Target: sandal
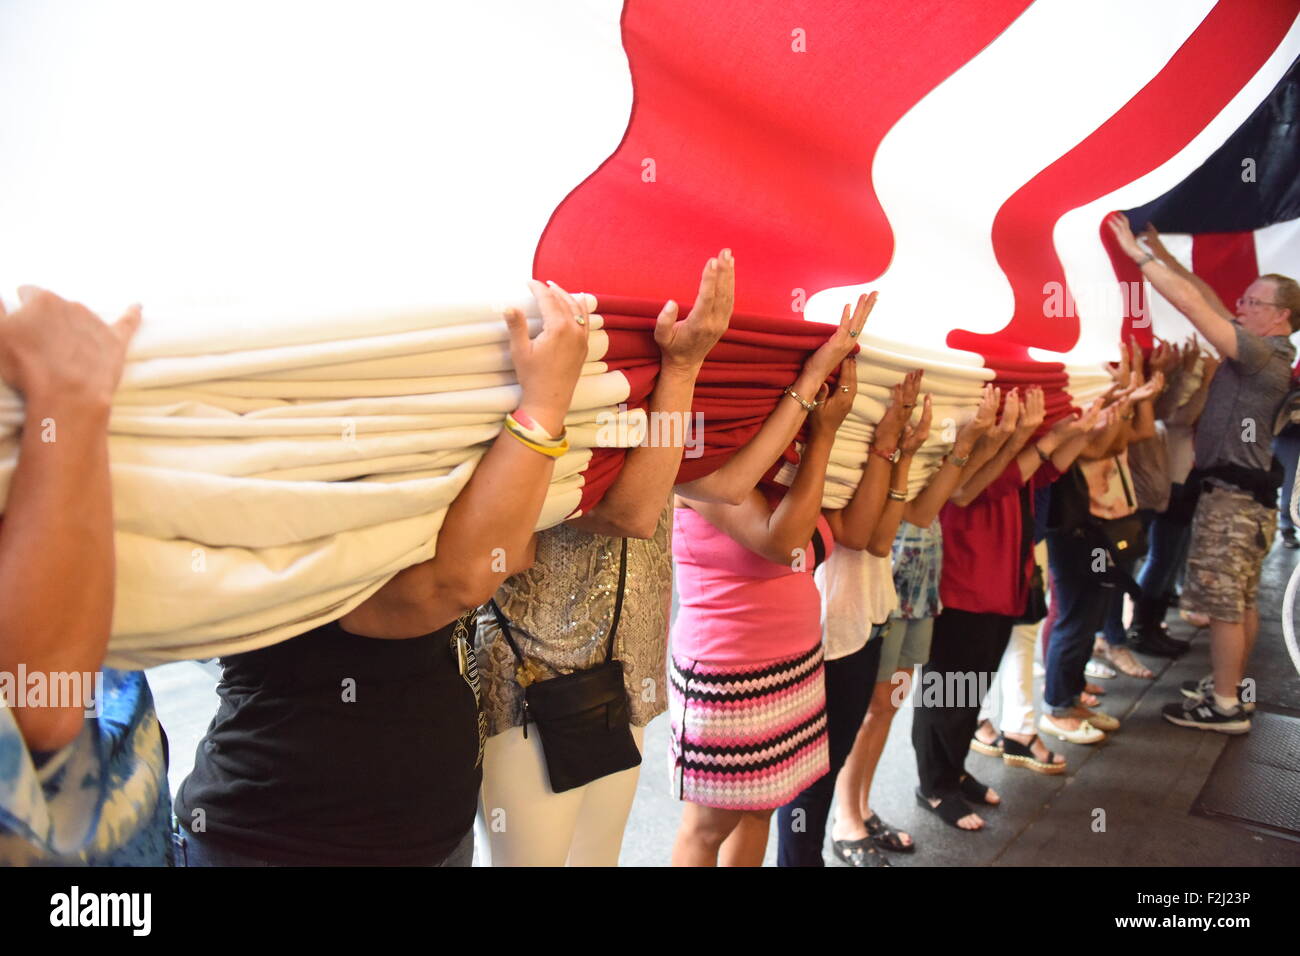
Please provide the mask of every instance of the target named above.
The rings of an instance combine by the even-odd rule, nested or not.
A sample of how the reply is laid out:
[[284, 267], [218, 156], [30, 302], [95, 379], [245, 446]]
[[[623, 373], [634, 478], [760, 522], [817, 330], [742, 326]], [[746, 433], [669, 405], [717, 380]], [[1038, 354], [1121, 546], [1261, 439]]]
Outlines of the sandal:
[[872, 816], [863, 821], [868, 833], [875, 844], [880, 848], [902, 853], [909, 853], [915, 851], [915, 843], [903, 843], [900, 832], [882, 821], [878, 814], [873, 812]]
[[885, 855], [872, 845], [872, 837], [856, 840], [832, 840], [833, 851], [837, 858], [851, 866], [868, 868], [873, 867], [890, 867], [891, 865]]
[[992, 743], [990, 743], [980, 740], [978, 736], [973, 736], [969, 746], [970, 750], [987, 756], [996, 757], [1002, 756], [1003, 752], [1003, 737], [999, 734]]
[[949, 795], [942, 798], [937, 806], [933, 806], [918, 787], [915, 792], [916, 800], [921, 807], [938, 816], [952, 827], [969, 832], [958, 826], [958, 820], [974, 813], [973, 809], [963, 800], [959, 796]]
[[1155, 674], [1138, 660], [1127, 647], [1122, 646], [1108, 647], [1107, 654], [1107, 660], [1127, 676], [1143, 679], [1154, 679]]
[[1100, 703], [1099, 697], [1087, 691], [1080, 693], [1080, 704], [1090, 709], [1098, 707]]
[[1046, 761], [1039, 760], [1033, 753], [1033, 743], [1039, 739], [1036, 734], [1027, 745], [1011, 739], [1005, 739], [1003, 761], [1010, 766], [1020, 766], [1038, 773], [1054, 775], [1064, 773], [1066, 769], [1066, 759], [1056, 760], [1058, 755], [1048, 749]]
[[[968, 774], [963, 776], [959, 783], [960, 792], [965, 799], [975, 803], [991, 806], [996, 806], [1000, 804], [990, 802], [987, 798], [987, 794], [990, 788], [972, 776]], [[1006, 743], [1004, 739], [1004, 748]]]

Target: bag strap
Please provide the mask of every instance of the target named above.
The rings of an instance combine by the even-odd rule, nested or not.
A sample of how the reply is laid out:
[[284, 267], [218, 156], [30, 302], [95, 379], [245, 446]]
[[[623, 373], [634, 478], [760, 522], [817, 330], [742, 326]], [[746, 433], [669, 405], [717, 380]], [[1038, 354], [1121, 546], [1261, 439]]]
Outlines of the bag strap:
[[1120, 459], [1117, 455], [1116, 465], [1127, 505], [1135, 510], [1137, 509], [1137, 501], [1136, 496], [1131, 486], [1127, 472], [1129, 471], [1127, 464], [1126, 459]]
[[[619, 582], [611, 627], [607, 640], [606, 662], [612, 659], [615, 638], [621, 617], [626, 581], [628, 538], [623, 538], [621, 548]], [[493, 596], [488, 604], [504, 637], [515, 656], [520, 666], [524, 666], [525, 660], [515, 639], [508, 620]]]
[[619, 583], [611, 626], [607, 644], [606, 663], [613, 659], [613, 654], [615, 639], [620, 621], [624, 597], [626, 581], [628, 540], [625, 536], [622, 540], [620, 563]]
[[489, 606], [495, 617], [503, 636], [517, 659], [520, 666], [524, 665], [524, 659], [514, 638], [508, 621], [493, 596], [489, 601]]

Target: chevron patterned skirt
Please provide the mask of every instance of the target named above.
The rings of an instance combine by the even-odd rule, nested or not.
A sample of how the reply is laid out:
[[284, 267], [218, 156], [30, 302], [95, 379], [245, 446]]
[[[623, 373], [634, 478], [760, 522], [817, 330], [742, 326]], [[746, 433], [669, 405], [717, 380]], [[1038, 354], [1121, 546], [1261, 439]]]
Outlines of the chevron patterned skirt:
[[806, 654], [750, 665], [718, 664], [669, 656], [669, 705], [674, 785], [679, 799], [712, 808], [743, 810], [770, 810], [784, 805], [829, 771], [822, 650], [819, 644]]

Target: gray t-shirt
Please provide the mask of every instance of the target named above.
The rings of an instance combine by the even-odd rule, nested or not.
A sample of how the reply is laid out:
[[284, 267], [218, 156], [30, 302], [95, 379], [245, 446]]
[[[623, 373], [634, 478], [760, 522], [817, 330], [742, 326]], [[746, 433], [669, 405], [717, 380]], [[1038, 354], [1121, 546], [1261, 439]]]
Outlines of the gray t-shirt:
[[1272, 426], [1279, 407], [1289, 388], [1291, 369], [1296, 353], [1287, 336], [1261, 337], [1236, 326], [1238, 356], [1223, 363], [1211, 383], [1204, 411], [1196, 427], [1195, 466], [1202, 469], [1227, 463], [1266, 471], [1271, 467]]

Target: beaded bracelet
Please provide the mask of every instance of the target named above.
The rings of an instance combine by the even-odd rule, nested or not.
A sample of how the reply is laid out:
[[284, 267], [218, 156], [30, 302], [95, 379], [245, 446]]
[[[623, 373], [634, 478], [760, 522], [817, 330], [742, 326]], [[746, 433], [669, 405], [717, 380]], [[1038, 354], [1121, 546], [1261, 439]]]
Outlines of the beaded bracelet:
[[805, 411], [811, 413], [815, 411], [819, 404], [816, 400], [810, 401], [804, 399], [795, 392], [792, 386], [787, 386], [783, 394], [787, 395], [794, 399]]

